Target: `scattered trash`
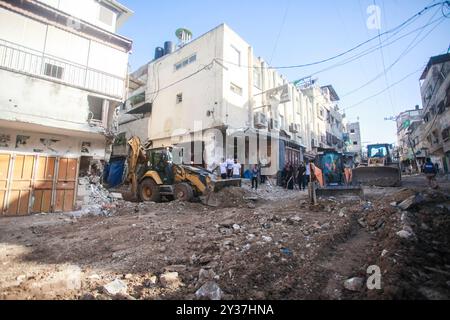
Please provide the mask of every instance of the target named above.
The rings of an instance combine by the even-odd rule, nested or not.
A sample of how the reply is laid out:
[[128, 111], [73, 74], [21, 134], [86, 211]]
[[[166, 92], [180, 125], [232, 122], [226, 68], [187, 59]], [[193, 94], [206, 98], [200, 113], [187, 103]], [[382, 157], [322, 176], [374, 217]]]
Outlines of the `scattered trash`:
[[286, 248], [282, 248], [281, 251], [282, 253], [290, 257], [294, 256], [293, 255], [293, 253], [290, 249]]

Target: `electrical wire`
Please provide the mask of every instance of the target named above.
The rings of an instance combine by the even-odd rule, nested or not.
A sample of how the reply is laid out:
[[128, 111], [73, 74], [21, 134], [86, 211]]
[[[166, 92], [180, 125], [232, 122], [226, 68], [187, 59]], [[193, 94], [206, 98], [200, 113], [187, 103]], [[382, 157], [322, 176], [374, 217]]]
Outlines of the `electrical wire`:
[[[336, 68], [342, 66], [346, 65], [363, 57], [373, 53], [377, 51], [379, 49], [379, 45], [378, 44], [374, 46], [373, 46], [366, 50], [351, 57], [347, 58], [347, 59], [326, 68], [320, 70], [311, 74], [309, 76], [302, 78], [304, 79], [309, 78], [322, 73]], [[397, 38], [390, 42], [383, 45], [383, 47], [386, 47], [391, 45], [397, 42], [402, 39], [407, 37], [412, 34], [437, 22], [443, 18], [439, 18], [430, 23], [413, 30]], [[393, 36], [389, 38], [389, 39], [393, 37]]]
[[[421, 30], [421, 31], [400, 55], [386, 70], [387, 71], [388, 71], [392, 70], [395, 65], [396, 65], [407, 55], [416, 47], [428, 37], [440, 24], [444, 22], [445, 18], [441, 18], [434, 23], [438, 22], [436, 26], [435, 26], [423, 37], [416, 43], [417, 38], [421, 35], [422, 31], [426, 29], [426, 27]], [[385, 74], [382, 72], [374, 77], [374, 78], [365, 83], [359, 87], [350, 91], [347, 93], [343, 95], [341, 95], [341, 98], [343, 98], [351, 95], [368, 86], [373, 83]], [[430, 24], [426, 25], [429, 26]]]
[[[382, 45], [382, 40], [381, 33], [379, 28], [377, 28], [378, 38], [380, 46], [379, 52], [380, 51], [383, 69], [383, 74], [385, 79], [386, 87], [387, 88], [389, 88], [390, 87], [388, 77], [385, 59], [384, 51]], [[391, 107], [393, 112], [395, 112], [395, 110], [392, 95], [390, 90], [388, 90], [389, 102], [390, 100]], [[375, 6], [377, 6], [376, 0], [373, 0], [374, 7]]]
[[[378, 35], [357, 45], [352, 48], [334, 56], [318, 61], [305, 64], [285, 66], [271, 67], [261, 67], [240, 65], [236, 63], [224, 60], [225, 59], [217, 58], [217, 59], [225, 63], [233, 65], [244, 68], [267, 69], [290, 69], [303, 68], [317, 65], [325, 63], [336, 59], [346, 55], [360, 48], [369, 43], [379, 39]], [[424, 13], [435, 7], [440, 6], [450, 6], [450, 1], [443, 1], [426, 7], [402, 23], [398, 26], [383, 33], [380, 33], [380, 37], [381, 36], [387, 35], [407, 26]]]
[[288, 0], [286, 7], [285, 13], [284, 14], [279, 32], [276, 39], [272, 53], [271, 58], [269, 61], [269, 64], [271, 64], [276, 53], [281, 35], [284, 28], [289, 11], [291, 0]]
[[423, 71], [424, 70], [422, 69], [426, 67], [424, 66], [419, 69], [407, 75], [403, 78], [391, 85], [390, 86], [389, 88], [386, 88], [379, 92], [362, 100], [355, 104], [350, 106], [343, 109], [343, 111], [348, 111], [346, 110], [352, 109], [364, 103], [365, 102], [370, 100], [384, 93], [389, 90], [389, 89], [398, 85], [419, 72]]

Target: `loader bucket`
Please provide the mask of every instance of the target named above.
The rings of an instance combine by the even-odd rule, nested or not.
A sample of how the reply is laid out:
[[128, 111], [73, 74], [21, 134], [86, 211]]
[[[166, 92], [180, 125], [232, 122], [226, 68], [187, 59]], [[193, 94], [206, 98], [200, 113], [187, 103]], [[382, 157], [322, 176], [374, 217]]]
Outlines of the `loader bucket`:
[[396, 187], [401, 185], [401, 177], [399, 168], [395, 167], [360, 167], [353, 170], [353, 182], [357, 184], [365, 185], [369, 186], [388, 187]]
[[216, 195], [219, 192], [225, 188], [232, 187], [241, 187], [242, 185], [242, 180], [240, 179], [230, 179], [226, 180], [218, 180], [213, 182], [213, 191], [206, 191], [204, 195], [200, 197], [201, 200], [203, 204], [209, 206], [213, 207], [217, 207], [220, 205], [220, 201]]
[[240, 179], [229, 179], [227, 180], [218, 180], [214, 182], [214, 192], [218, 192], [225, 188], [230, 187], [241, 187], [242, 185], [242, 180]]

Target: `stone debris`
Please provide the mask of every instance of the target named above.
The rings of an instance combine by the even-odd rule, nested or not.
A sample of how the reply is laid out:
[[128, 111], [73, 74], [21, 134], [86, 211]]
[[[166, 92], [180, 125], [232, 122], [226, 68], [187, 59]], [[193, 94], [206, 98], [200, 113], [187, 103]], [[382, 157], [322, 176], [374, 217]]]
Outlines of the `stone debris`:
[[178, 272], [166, 272], [160, 276], [160, 282], [163, 287], [168, 288], [176, 289], [183, 285], [182, 284], [181, 280], [180, 280]]
[[210, 281], [206, 283], [198, 290], [197, 290], [195, 294], [198, 299], [207, 299], [215, 301], [217, 301], [221, 300], [223, 296], [223, 292], [219, 286], [214, 282]]
[[357, 292], [361, 291], [363, 289], [365, 280], [363, 278], [355, 277], [350, 279], [349, 279], [344, 282], [344, 286], [346, 290]]
[[407, 210], [413, 207], [419, 205], [425, 201], [425, 199], [421, 193], [417, 194], [408, 198], [399, 204], [398, 207], [403, 210]]
[[119, 294], [121, 294], [126, 295], [127, 293], [128, 287], [127, 289], [127, 284], [121, 280], [117, 279], [114, 280], [103, 287], [105, 293], [111, 296], [115, 296]]

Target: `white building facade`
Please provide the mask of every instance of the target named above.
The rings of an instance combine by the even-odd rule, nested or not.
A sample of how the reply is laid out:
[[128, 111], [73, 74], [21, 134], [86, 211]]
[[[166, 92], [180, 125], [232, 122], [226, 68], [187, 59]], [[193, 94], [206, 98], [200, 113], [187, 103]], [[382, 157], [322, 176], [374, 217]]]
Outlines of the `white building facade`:
[[[144, 140], [149, 139], [155, 148], [186, 143], [185, 138], [191, 141], [201, 140], [203, 144], [193, 154], [192, 161], [197, 154], [203, 155], [199, 164], [204, 164], [213, 169], [220, 161], [222, 157], [236, 157], [242, 163], [250, 165], [260, 162], [264, 165], [270, 163], [275, 171], [279, 170], [287, 163], [297, 165], [307, 157], [312, 158], [319, 145], [317, 142], [326, 131], [326, 117], [319, 118], [319, 109], [322, 105], [316, 102], [316, 97], [308, 95], [288, 81], [274, 69], [270, 68], [264, 60], [256, 57], [250, 45], [226, 25], [222, 24], [204, 35], [180, 47], [173, 52], [153, 61], [142, 67], [131, 75], [132, 82], [135, 86], [123, 113], [129, 113], [121, 118], [120, 131], [126, 132], [128, 137], [138, 135]], [[204, 134], [207, 129], [215, 129], [226, 137], [225, 141], [219, 141], [217, 135], [212, 134], [211, 139], [205, 139]], [[261, 142], [252, 142], [266, 136], [269, 143]], [[322, 95], [325, 91], [315, 86]], [[263, 156], [261, 149], [267, 150]], [[263, 159], [265, 155], [271, 159]]]
[[0, 215], [22, 215], [35, 212], [68, 211], [73, 210], [80, 160], [84, 158], [104, 160], [106, 155], [106, 137], [112, 134], [117, 127], [114, 123], [117, 108], [125, 98], [127, 90], [128, 57], [132, 44], [129, 40], [115, 33], [132, 12], [115, 1], [104, 1], [86, 0], [74, 1], [66, 0], [14, 1], [0, 0], [0, 9], [0, 116]]

